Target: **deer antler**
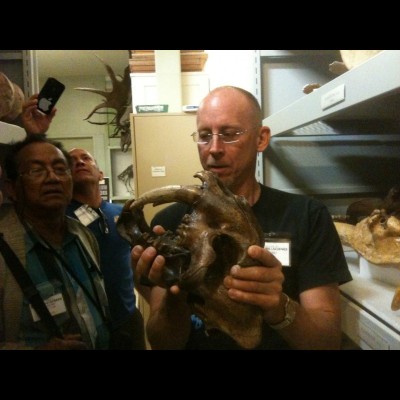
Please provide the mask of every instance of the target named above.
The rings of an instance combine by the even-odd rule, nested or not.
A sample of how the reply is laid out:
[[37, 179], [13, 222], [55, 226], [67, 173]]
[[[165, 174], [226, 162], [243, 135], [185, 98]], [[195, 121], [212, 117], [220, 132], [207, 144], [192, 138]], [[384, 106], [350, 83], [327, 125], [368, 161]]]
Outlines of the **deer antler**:
[[[116, 114], [111, 123], [116, 125], [116, 133], [121, 132], [121, 150], [126, 151], [130, 143], [130, 133], [128, 136], [125, 131], [129, 132], [129, 114], [128, 109], [132, 107], [131, 100], [131, 93], [130, 70], [129, 64], [125, 69], [123, 77], [117, 76], [121, 79], [118, 79], [111, 67], [95, 54], [95, 55], [104, 65], [111, 80], [112, 86], [112, 91], [106, 91], [93, 88], [82, 87], [74, 88], [77, 90], [90, 92], [98, 94], [104, 97], [104, 101], [96, 106], [94, 108], [85, 119], [90, 123], [95, 124], [107, 124], [100, 122], [94, 122], [89, 120], [95, 113], [100, 114], [108, 112], [99, 112], [98, 110], [105, 108], [110, 108], [116, 110]], [[128, 113], [128, 127], [125, 120], [127, 111]]]
[[93, 88], [79, 87], [76, 90], [86, 91], [98, 94], [104, 97], [104, 101], [95, 107], [85, 119], [85, 120], [89, 120], [92, 115], [98, 110], [102, 108], [114, 108], [117, 112], [116, 121], [118, 121], [125, 111], [127, 104], [129, 104], [129, 99], [131, 94], [130, 77], [130, 69], [128, 64], [124, 71], [124, 75], [121, 80], [118, 80], [112, 68], [96, 55], [96, 56], [104, 65], [111, 80], [112, 85], [112, 89], [110, 92]]

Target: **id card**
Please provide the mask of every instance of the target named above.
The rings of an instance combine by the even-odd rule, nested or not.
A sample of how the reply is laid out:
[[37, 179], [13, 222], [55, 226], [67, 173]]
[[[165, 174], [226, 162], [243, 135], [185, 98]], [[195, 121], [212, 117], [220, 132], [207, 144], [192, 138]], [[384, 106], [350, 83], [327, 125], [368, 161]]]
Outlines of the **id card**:
[[291, 243], [290, 234], [286, 233], [279, 233], [271, 232], [264, 234], [265, 243], [264, 244], [264, 248], [270, 252], [279, 260], [283, 267], [291, 267]]
[[75, 214], [80, 222], [85, 226], [87, 226], [100, 217], [98, 213], [89, 206], [86, 204], [80, 207], [74, 211]]
[[[49, 311], [49, 313], [53, 316], [55, 316], [63, 313], [67, 311], [66, 308], [65, 303], [63, 299], [62, 293], [58, 293], [44, 300], [44, 302]], [[32, 316], [34, 322], [40, 321], [40, 317], [32, 306], [33, 305], [29, 304]]]

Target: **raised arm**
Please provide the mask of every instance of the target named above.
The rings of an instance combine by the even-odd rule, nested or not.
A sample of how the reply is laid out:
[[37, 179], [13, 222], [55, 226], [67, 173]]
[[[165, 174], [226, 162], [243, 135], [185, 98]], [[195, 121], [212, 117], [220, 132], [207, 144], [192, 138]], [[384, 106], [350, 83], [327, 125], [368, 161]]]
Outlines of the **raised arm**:
[[46, 133], [56, 113], [56, 108], [53, 108], [49, 115], [44, 114], [37, 109], [37, 100], [38, 94], [34, 94], [24, 103], [22, 112], [21, 116], [21, 120], [25, 129], [28, 134], [42, 134]]

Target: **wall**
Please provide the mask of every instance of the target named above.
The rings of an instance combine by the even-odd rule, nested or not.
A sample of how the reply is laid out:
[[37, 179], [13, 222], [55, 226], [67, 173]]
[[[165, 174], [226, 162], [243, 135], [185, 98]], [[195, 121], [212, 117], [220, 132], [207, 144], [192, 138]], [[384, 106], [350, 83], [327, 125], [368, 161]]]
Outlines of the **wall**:
[[[105, 87], [105, 76], [69, 76], [64, 74], [59, 79], [65, 84], [66, 88], [57, 105], [57, 114], [48, 133], [50, 137], [60, 139], [68, 149], [77, 146], [88, 149], [95, 156], [100, 167], [107, 175], [111, 175], [108, 152], [108, 135], [106, 126], [91, 124], [84, 120], [92, 109], [103, 100], [102, 96], [88, 92], [76, 91], [74, 87], [85, 87], [101, 89]], [[255, 83], [254, 50], [204, 50], [209, 55], [204, 70], [209, 76], [211, 90], [222, 85], [230, 85], [239, 86], [255, 94]], [[92, 116], [92, 121], [102, 121], [102, 115]], [[119, 139], [111, 139], [110, 144], [119, 146]], [[43, 85], [45, 77], [39, 76], [39, 87]], [[80, 138], [78, 143], [73, 137], [77, 136]]]
[[223, 85], [232, 85], [240, 87], [249, 91], [255, 95], [255, 50], [204, 50], [209, 55], [203, 71], [209, 74], [210, 84], [210, 90]]
[[[83, 136], [96, 134], [106, 132], [106, 128], [99, 125], [93, 125], [83, 120], [94, 107], [102, 101], [102, 96], [87, 92], [77, 91], [73, 89], [77, 87], [104, 88], [104, 76], [86, 76], [80, 77], [67, 75], [60, 78], [66, 86], [66, 90], [60, 99], [57, 106], [58, 110], [57, 116], [54, 120], [49, 135], [55, 134], [57, 136], [61, 135], [74, 136], [74, 135]], [[210, 85], [210, 89], [223, 85], [233, 85], [241, 87], [254, 93], [255, 89], [255, 81], [254, 50], [204, 50], [208, 55], [208, 59], [205, 65], [204, 72], [209, 75]], [[43, 85], [45, 77], [40, 76], [39, 81], [40, 88]], [[101, 120], [101, 116], [90, 118], [93, 120]]]
[[[104, 90], [105, 84], [105, 76], [86, 76], [82, 77], [70, 76], [63, 76], [59, 79], [65, 84], [66, 88], [64, 92], [56, 106], [57, 110], [57, 114], [52, 123], [48, 133], [48, 137], [60, 139], [68, 150], [76, 146], [85, 148], [95, 155], [101, 169], [106, 169], [107, 152], [106, 152], [108, 144], [107, 137], [108, 132], [106, 125], [100, 125], [92, 124], [84, 120], [97, 104], [103, 102], [103, 97], [93, 93], [75, 90], [74, 87], [86, 87], [100, 89]], [[91, 121], [100, 122], [106, 121], [105, 115], [98, 115], [91, 116]], [[44, 83], [43, 78], [39, 78], [39, 86], [42, 87]], [[76, 139], [77, 135], [80, 138], [78, 144]]]
[[[196, 81], [195, 74], [208, 76], [209, 83], [205, 92], [213, 89], [219, 86], [226, 85], [238, 86], [247, 90], [255, 95], [255, 84], [256, 80], [255, 69], [255, 50], [204, 50], [208, 57], [204, 66], [204, 70], [200, 72], [183, 72], [181, 81], [183, 94], [182, 99], [182, 104], [197, 104], [204, 96], [204, 84]], [[172, 104], [175, 97], [173, 93], [163, 91], [166, 95], [161, 99], [158, 94], [157, 87], [157, 78], [155, 73], [135, 73], [131, 74], [132, 81], [133, 105], [135, 106], [139, 104]], [[169, 75], [174, 75], [166, 73], [162, 75], [167, 77], [167, 82], [162, 85], [170, 85]], [[179, 112], [181, 108], [173, 110], [171, 106], [168, 112]], [[193, 92], [195, 88], [198, 88], [198, 93]], [[192, 101], [187, 101], [188, 96]], [[188, 94], [188, 87], [190, 91]]]

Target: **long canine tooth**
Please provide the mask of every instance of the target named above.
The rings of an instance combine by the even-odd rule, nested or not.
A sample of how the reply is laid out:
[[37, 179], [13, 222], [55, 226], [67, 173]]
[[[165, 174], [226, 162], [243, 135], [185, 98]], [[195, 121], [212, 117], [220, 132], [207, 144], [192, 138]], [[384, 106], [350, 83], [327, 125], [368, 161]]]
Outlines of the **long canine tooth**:
[[162, 204], [173, 202], [181, 202], [191, 204], [195, 202], [202, 194], [202, 189], [195, 185], [191, 186], [171, 185], [160, 188], [154, 189], [146, 192], [130, 205], [131, 211], [137, 208], [143, 208], [144, 205], [152, 203], [155, 206]]

